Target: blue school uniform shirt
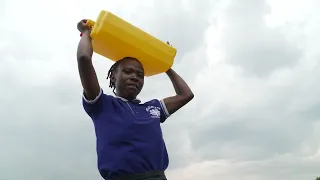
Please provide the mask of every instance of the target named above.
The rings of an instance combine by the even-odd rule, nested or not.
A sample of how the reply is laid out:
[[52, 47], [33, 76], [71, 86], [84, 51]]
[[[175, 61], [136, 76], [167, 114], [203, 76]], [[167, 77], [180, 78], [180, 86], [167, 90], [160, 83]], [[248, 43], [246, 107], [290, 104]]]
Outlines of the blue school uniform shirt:
[[102, 89], [99, 94], [94, 100], [87, 100], [83, 95], [83, 106], [86, 112], [91, 118], [94, 124], [96, 136], [96, 145], [98, 160], [98, 168], [101, 175], [106, 179], [111, 179], [118, 176], [145, 172], [157, 170], [164, 171], [168, 166], [169, 161], [167, 152], [160, 125], [160, 123], [165, 121], [169, 114], [163, 101], [155, 99], [141, 104], [139, 100], [128, 101], [123, 98], [104, 94]]

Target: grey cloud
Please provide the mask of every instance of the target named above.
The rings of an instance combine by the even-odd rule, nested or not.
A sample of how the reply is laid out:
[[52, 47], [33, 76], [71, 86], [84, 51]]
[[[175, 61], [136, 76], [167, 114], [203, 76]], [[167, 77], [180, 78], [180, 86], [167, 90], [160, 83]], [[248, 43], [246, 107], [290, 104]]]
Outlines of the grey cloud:
[[[272, 157], [276, 154], [283, 154], [289, 151], [296, 150], [300, 147], [302, 142], [309, 137], [308, 129], [312, 126], [310, 125], [307, 126], [301, 123], [295, 123], [291, 122], [284, 123], [279, 119], [280, 122], [272, 127], [250, 127], [250, 122], [248, 123], [231, 122], [220, 125], [216, 125], [215, 127], [206, 129], [198, 129], [198, 131], [190, 134], [192, 140], [194, 149], [201, 154], [203, 159], [217, 159], [228, 158], [240, 160], [253, 160], [266, 159]], [[253, 119], [259, 121], [268, 121], [268, 119]]]
[[[309, 153], [313, 154], [317, 152], [317, 144], [313, 139], [318, 136], [314, 130], [315, 124], [319, 124], [319, 118], [318, 114], [319, 101], [316, 94], [319, 92], [319, 85], [312, 84], [309, 82], [315, 82], [319, 74], [316, 70], [309, 71], [300, 69], [291, 71], [295, 76], [287, 80], [292, 82], [290, 84], [266, 87], [268, 90], [267, 94], [261, 94], [261, 99], [251, 104], [243, 104], [243, 106], [237, 108], [226, 105], [222, 105], [213, 109], [211, 114], [202, 118], [192, 117], [196, 119], [197, 125], [193, 125], [189, 127], [189, 135], [192, 142], [192, 146], [203, 160], [209, 160], [230, 159], [241, 162], [246, 162], [255, 161], [258, 163], [289, 154], [298, 159], [293, 168], [290, 161], [282, 161], [277, 168], [271, 168], [275, 163], [266, 164], [270, 167], [260, 167], [253, 170], [264, 169], [268, 171], [256, 173], [264, 176], [257, 176], [271, 179], [277, 175], [270, 175], [275, 173], [279, 176], [286, 176], [291, 173], [295, 174], [296, 178], [304, 176], [305, 177], [318, 172], [314, 165], [319, 163], [316, 158], [312, 159], [316, 162], [307, 163], [300, 159], [304, 156], [301, 152], [304, 148], [312, 148]], [[307, 170], [302, 170], [298, 168], [311, 167]], [[317, 65], [314, 69], [318, 69]], [[198, 112], [202, 108], [198, 108]], [[305, 163], [309, 165], [302, 165]]]
[[[2, 152], [7, 152], [1, 154], [2, 158], [0, 169], [1, 173], [1, 178], [16, 179], [23, 177], [30, 179], [44, 178], [49, 180], [58, 178], [61, 179], [69, 179], [66, 177], [77, 177], [77, 179], [89, 179], [93, 177], [99, 178], [96, 169], [95, 142], [95, 138], [91, 121], [82, 110], [81, 103], [81, 94], [74, 90], [78, 88], [75, 82], [65, 80], [58, 83], [54, 83], [49, 87], [31, 87], [16, 95], [14, 99], [3, 102], [7, 105], [1, 108], [1, 117], [5, 117], [7, 122], [0, 127], [1, 134], [0, 138]], [[12, 113], [13, 108], [17, 113]]]
[[[247, 160], [268, 159], [276, 155], [289, 153], [287, 152], [297, 153], [302, 149], [305, 144], [315, 133], [311, 130], [315, 122], [319, 122], [319, 116], [316, 110], [319, 106], [319, 100], [312, 101], [318, 91], [320, 86], [308, 83], [318, 76], [318, 72], [311, 72], [307, 73], [293, 71], [292, 74], [300, 74], [305, 77], [309, 77], [307, 82], [303, 77], [291, 84], [281, 87], [268, 87], [268, 95], [260, 95], [270, 97], [256, 102], [252, 104], [244, 105], [238, 108], [232, 108], [227, 105], [213, 109], [211, 114], [202, 118], [196, 118], [199, 124], [189, 127], [193, 148], [201, 155], [203, 159], [215, 159], [228, 158], [240, 160]], [[291, 109], [297, 106], [303, 109]]]
[[226, 19], [223, 39], [222, 40], [226, 49], [226, 55], [227, 61], [235, 65], [242, 67], [247, 74], [265, 77], [275, 70], [285, 67], [291, 67], [295, 65], [302, 56], [302, 50], [297, 48], [297, 46], [287, 41], [284, 35], [277, 29], [270, 29], [265, 24], [265, 16], [270, 13], [270, 8], [265, 1], [254, 1], [234, 1], [225, 12], [225, 17]]
[[[142, 21], [139, 22], [139, 27], [145, 28], [149, 32], [155, 36], [163, 41], [169, 41], [173, 46], [177, 48], [178, 52], [177, 53], [176, 62], [180, 62], [185, 53], [189, 52], [195, 49], [200, 46], [203, 41], [204, 37], [204, 33], [206, 29], [209, 25], [208, 16], [210, 12], [213, 8], [217, 1], [203, 0], [196, 3], [191, 1], [187, 3], [191, 5], [190, 9], [179, 8], [184, 1], [170, 1], [170, 3], [163, 1], [156, 1], [155, 6], [160, 8], [153, 9], [141, 10], [139, 14], [142, 16]], [[148, 26], [153, 23], [155, 25]]]

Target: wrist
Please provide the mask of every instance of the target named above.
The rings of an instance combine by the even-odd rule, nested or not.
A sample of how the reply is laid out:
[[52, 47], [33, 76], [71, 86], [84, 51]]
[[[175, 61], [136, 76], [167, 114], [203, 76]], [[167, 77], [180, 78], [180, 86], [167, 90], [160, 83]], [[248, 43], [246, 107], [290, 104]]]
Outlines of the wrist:
[[85, 30], [79, 34], [81, 35], [79, 36], [84, 37], [82, 36], [90, 37], [91, 31], [87, 30]]
[[84, 35], [90, 35], [91, 31], [90, 33], [90, 30], [85, 30], [81, 33]]

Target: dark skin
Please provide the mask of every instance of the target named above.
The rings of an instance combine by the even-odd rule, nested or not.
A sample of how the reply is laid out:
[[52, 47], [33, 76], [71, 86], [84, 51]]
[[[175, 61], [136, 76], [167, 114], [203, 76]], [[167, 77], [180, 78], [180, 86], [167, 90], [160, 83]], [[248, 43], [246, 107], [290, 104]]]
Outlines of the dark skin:
[[116, 90], [116, 94], [121, 97], [131, 100], [135, 99], [142, 89], [144, 84], [144, 70], [140, 62], [134, 59], [129, 58], [121, 62], [115, 72], [111, 78], [111, 81], [115, 83]]
[[[86, 20], [83, 20], [78, 23], [77, 27], [79, 31], [83, 34], [79, 43], [77, 53], [77, 58], [79, 73], [84, 92], [87, 99], [92, 100], [97, 97], [100, 91], [100, 86], [96, 74], [95, 70], [92, 63], [92, 57], [93, 51], [92, 44], [90, 36], [90, 30], [85, 24]], [[121, 97], [125, 98], [129, 100], [135, 99], [140, 92], [144, 84], [144, 73], [143, 68], [139, 61], [132, 59], [127, 59], [124, 61], [122, 61], [111, 78], [111, 81], [115, 82], [116, 94]], [[194, 95], [191, 90], [187, 84], [174, 70], [170, 68], [166, 73], [171, 81], [176, 93], [177, 94], [163, 99], [169, 113], [172, 114], [182, 107], [194, 98]]]

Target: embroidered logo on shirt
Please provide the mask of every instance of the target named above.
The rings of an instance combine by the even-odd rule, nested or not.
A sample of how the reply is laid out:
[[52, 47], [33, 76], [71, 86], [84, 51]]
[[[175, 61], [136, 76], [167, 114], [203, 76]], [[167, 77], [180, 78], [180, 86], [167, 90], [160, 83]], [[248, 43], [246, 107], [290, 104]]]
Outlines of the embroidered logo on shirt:
[[150, 106], [149, 105], [146, 109], [146, 111], [148, 111], [151, 115], [152, 118], [160, 118], [160, 107]]

